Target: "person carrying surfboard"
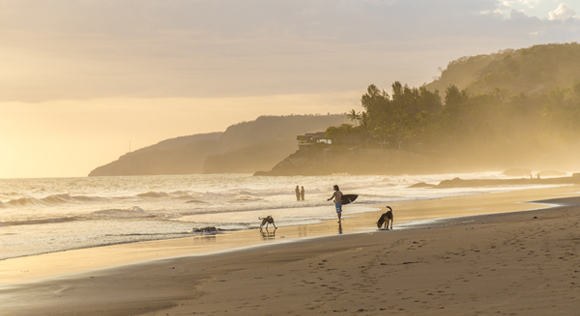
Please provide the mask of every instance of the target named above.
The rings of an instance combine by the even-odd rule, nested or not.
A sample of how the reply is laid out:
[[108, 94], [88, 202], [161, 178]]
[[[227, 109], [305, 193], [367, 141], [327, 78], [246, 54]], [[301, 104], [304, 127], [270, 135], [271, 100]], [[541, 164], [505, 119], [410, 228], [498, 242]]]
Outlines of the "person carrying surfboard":
[[334, 185], [334, 190], [335, 192], [333, 194], [327, 201], [329, 201], [334, 198], [334, 200], [336, 211], [338, 217], [338, 221], [339, 223], [341, 222], [342, 204], [342, 198], [343, 194], [342, 193], [339, 189], [338, 185]]

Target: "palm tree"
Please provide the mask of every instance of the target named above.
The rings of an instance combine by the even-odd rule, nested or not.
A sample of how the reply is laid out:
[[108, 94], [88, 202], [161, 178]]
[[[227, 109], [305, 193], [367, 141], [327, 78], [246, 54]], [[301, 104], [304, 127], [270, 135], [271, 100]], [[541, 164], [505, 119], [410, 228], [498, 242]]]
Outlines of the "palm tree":
[[361, 119], [361, 115], [359, 111], [358, 113], [353, 109], [347, 114], [347, 118], [354, 122], [355, 124], [356, 127]]

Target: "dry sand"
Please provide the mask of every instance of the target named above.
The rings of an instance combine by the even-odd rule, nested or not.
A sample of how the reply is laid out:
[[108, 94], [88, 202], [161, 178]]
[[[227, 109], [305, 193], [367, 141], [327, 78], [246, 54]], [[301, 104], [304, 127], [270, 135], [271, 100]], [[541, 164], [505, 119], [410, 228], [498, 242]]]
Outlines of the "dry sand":
[[[430, 208], [449, 210], [448, 216], [468, 215], [472, 212], [519, 211], [539, 206], [512, 202], [573, 195], [579, 188], [568, 187], [559, 189], [530, 191], [418, 202], [393, 204], [396, 218], [395, 230], [295, 239], [339, 232], [336, 222], [313, 226], [280, 228], [272, 238], [262, 237], [255, 231], [214, 237], [214, 241], [188, 241], [189, 246], [199, 245], [203, 254], [212, 242], [216, 250], [232, 248], [221, 244], [220, 239], [238, 235], [241, 245], [263, 245], [214, 254], [154, 260], [27, 282], [0, 286], [1, 315], [249, 315], [312, 315], [316, 314], [361, 315], [577, 315], [580, 295], [580, 247], [580, 198], [565, 199], [566, 206], [541, 210], [459, 218], [422, 224], [413, 229], [397, 229], [401, 218], [410, 220], [425, 218]], [[108, 258], [109, 265], [134, 261], [141, 258], [180, 254], [187, 249], [171, 249], [168, 243], [139, 243], [143, 250], [138, 252], [135, 244], [53, 254], [48, 264], [54, 274], [77, 271], [67, 259], [85, 256], [92, 258], [115, 254], [124, 259]], [[30, 280], [30, 273], [15, 270], [16, 263], [41, 265], [43, 256], [4, 261], [0, 269], [6, 280]], [[342, 227], [343, 233], [367, 231], [381, 212], [375, 212], [344, 219]], [[92, 267], [108, 266], [105, 258]], [[33, 273], [46, 277], [51, 271]], [[69, 268], [57, 269], [59, 262]]]

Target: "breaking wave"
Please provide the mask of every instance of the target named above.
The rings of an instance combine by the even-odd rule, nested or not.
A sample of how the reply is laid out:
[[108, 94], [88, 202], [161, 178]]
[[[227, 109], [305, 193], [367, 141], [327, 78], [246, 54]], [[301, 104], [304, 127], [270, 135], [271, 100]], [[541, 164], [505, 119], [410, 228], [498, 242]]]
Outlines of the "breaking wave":
[[14, 226], [29, 225], [39, 225], [43, 224], [60, 223], [70, 222], [75, 221], [80, 219], [77, 217], [63, 217], [61, 218], [54, 218], [42, 219], [30, 220], [14, 221], [0, 222], [0, 227]]
[[168, 193], [164, 192], [160, 192], [150, 191], [150, 192], [139, 194], [137, 196], [145, 198], [157, 198], [168, 197], [169, 195]]
[[71, 196], [68, 194], [61, 194], [57, 195], [51, 195], [41, 199], [39, 200], [47, 204], [57, 204], [66, 203], [71, 201]]
[[72, 203], [87, 203], [104, 201], [108, 201], [108, 199], [102, 197], [80, 196], [72, 196], [68, 194], [56, 194], [41, 198], [28, 197], [28, 196], [10, 200], [4, 204], [11, 206], [52, 206], [61, 204]]
[[13, 206], [23, 206], [36, 205], [40, 205], [44, 204], [39, 200], [35, 198], [27, 197], [21, 197], [23, 198], [14, 199], [7, 202], [8, 205]]
[[111, 209], [96, 211], [91, 213], [89, 217], [96, 218], [111, 219], [134, 218], [146, 218], [155, 217], [155, 215], [146, 212], [138, 206], [134, 206], [128, 209]]

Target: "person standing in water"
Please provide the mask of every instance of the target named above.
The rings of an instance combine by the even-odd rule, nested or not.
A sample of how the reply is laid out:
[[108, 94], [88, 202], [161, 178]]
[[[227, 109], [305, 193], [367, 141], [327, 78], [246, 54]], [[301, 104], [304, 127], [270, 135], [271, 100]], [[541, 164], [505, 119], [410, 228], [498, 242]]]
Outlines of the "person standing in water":
[[329, 201], [334, 198], [334, 200], [336, 211], [338, 218], [338, 223], [342, 222], [341, 221], [342, 204], [341, 199], [342, 201], [342, 193], [339, 189], [338, 185], [334, 185], [334, 189], [335, 191], [331, 197], [332, 198], [327, 199], [327, 201]]
[[301, 195], [300, 193], [300, 189], [298, 185], [297, 185], [295, 190], [297, 201], [300, 201]]
[[303, 186], [301, 186], [300, 194], [301, 196], [301, 200], [304, 201], [305, 199], [305, 190]]

